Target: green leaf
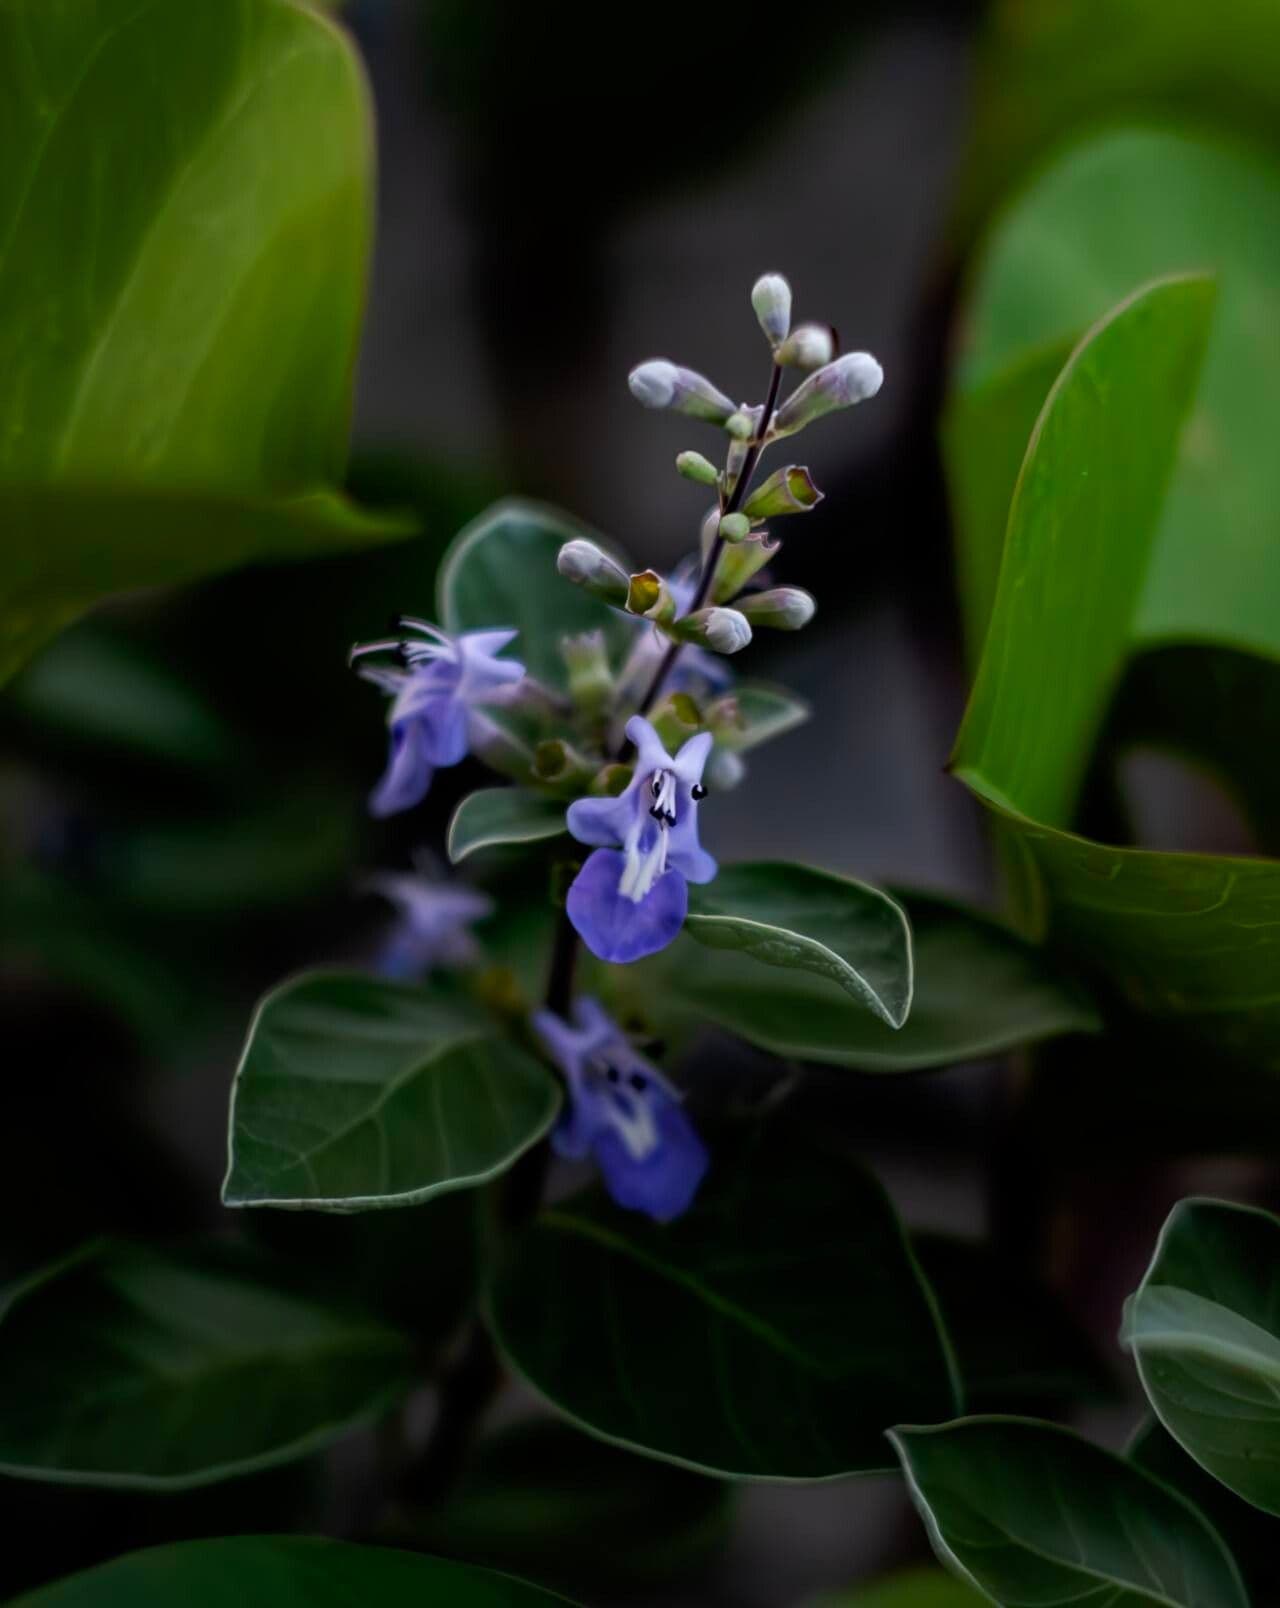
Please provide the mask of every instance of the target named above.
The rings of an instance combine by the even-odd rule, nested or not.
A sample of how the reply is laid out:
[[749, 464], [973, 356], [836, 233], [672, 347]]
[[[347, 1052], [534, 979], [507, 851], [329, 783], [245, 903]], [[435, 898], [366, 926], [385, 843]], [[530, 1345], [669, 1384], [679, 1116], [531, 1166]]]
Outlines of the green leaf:
[[612, 550], [596, 532], [554, 509], [521, 499], [507, 499], [495, 505], [460, 533], [445, 556], [438, 577], [438, 609], [445, 628], [452, 633], [487, 628], [516, 628], [520, 635], [510, 651], [537, 678], [552, 688], [564, 688], [568, 674], [559, 650], [561, 637], [602, 629], [613, 665], [618, 666], [635, 639], [635, 624], [559, 575], [555, 563], [560, 549], [568, 540], [584, 537]]
[[[905, 914], [892, 898], [869, 885], [807, 867], [773, 861], [724, 867], [712, 884], [691, 890], [686, 930], [697, 942], [715, 950], [740, 951], [769, 966], [801, 970], [826, 979], [893, 1028], [900, 1028], [910, 1012], [913, 983], [911, 933]], [[749, 988], [753, 979], [747, 976], [742, 985]]]
[[449, 1190], [478, 1186], [502, 1173], [550, 1129], [561, 1100], [553, 1078], [538, 1062], [497, 1035], [478, 1012], [429, 991], [354, 974], [314, 973], [289, 980], [263, 999], [253, 1021], [232, 1092], [228, 1171], [222, 1198], [228, 1206], [266, 1206], [345, 1211], [416, 1204]]
[[1192, 1458], [1243, 1499], [1271, 1513], [1280, 1513], [1280, 1228], [1280, 1219], [1256, 1209], [1217, 1201], [1191, 1199], [1176, 1206], [1163, 1227], [1151, 1265], [1126, 1307], [1122, 1340], [1132, 1350], [1143, 1386], [1159, 1420]]
[[1049, 1604], [1092, 1601], [1127, 1608], [1144, 1604], [1172, 1608], [1249, 1608], [1236, 1566], [1215, 1532], [1192, 1506], [1131, 1465], [1058, 1426], [1026, 1419], [973, 1418], [935, 1427], [902, 1427], [890, 1433], [916, 1504], [940, 1560], [997, 1602]]
[[1067, 825], [1126, 648], [1184, 416], [1193, 395], [1215, 297], [1211, 281], [1193, 277], [1163, 281], [1136, 293], [1105, 318], [1076, 350], [1055, 384], [1036, 426], [1014, 493], [1001, 571], [983, 656], [952, 758], [959, 778], [1048, 825]]
[[[1280, 470], [1271, 423], [1280, 411], [1280, 170], [1241, 149], [1204, 143], [1172, 133], [1106, 134], [1066, 154], [1007, 215], [986, 250], [966, 322], [972, 339], [959, 384], [964, 392], [1041, 344], [1069, 337], [1099, 318], [1134, 286], [1159, 274], [1212, 267], [1221, 290], [1210, 343], [1132, 620], [1133, 641], [1152, 644], [1175, 638], [1212, 639], [1263, 652], [1280, 652]], [[991, 438], [977, 453], [998, 461], [1006, 449]], [[1133, 434], [1145, 435], [1158, 420], [1134, 420]], [[1280, 44], [1280, 28], [1273, 19], [1269, 31]]]
[[412, 1358], [401, 1334], [364, 1315], [326, 1306], [281, 1284], [278, 1269], [213, 1249], [172, 1255], [120, 1245], [92, 1247], [10, 1290], [0, 1309], [0, 1471], [22, 1478], [103, 1486], [173, 1489], [200, 1485], [299, 1457], [382, 1412], [410, 1387]]
[[183, 1542], [127, 1555], [17, 1598], [10, 1608], [171, 1608], [180, 1601], [188, 1608], [281, 1608], [285, 1604], [306, 1604], [306, 1608], [369, 1608], [412, 1603], [452, 1608], [537, 1608], [566, 1603], [566, 1599], [503, 1575], [444, 1560], [389, 1549], [307, 1537], [248, 1536]]
[[738, 719], [735, 725], [718, 732], [716, 740], [719, 745], [738, 753], [746, 752], [803, 724], [810, 716], [809, 706], [785, 689], [760, 682], [745, 682], [735, 687], [732, 696], [737, 706]]
[[[899, 894], [913, 933], [915, 987], [910, 1016], [896, 1031], [842, 991], [810, 973], [772, 968], [748, 971], [733, 954], [698, 952], [680, 939], [651, 973], [640, 971], [637, 1001], [657, 1016], [660, 1025], [713, 1023], [781, 1056], [870, 1072], [894, 1073], [940, 1067], [976, 1060], [1065, 1033], [1097, 1031], [1097, 1013], [1074, 982], [1055, 973], [1045, 955], [990, 918], [950, 902], [918, 893]], [[616, 987], [632, 987], [630, 974], [617, 978]]]
[[704, 1472], [749, 1479], [810, 1480], [885, 1469], [888, 1456], [881, 1432], [905, 1410], [933, 1417], [953, 1411], [955, 1388], [947, 1346], [895, 1215], [876, 1181], [846, 1160], [811, 1146], [768, 1135], [714, 1147], [711, 1171], [689, 1213], [665, 1227], [619, 1210], [596, 1192], [544, 1211], [497, 1278], [486, 1303], [492, 1332], [513, 1367], [566, 1417], [601, 1438]]
[[872, 1584], [816, 1599], [810, 1608], [977, 1608], [990, 1600], [964, 1583], [931, 1568], [906, 1570]]
[[493, 787], [479, 790], [464, 797], [455, 810], [448, 827], [447, 850], [450, 861], [455, 865], [476, 851], [492, 846], [534, 843], [565, 833], [566, 801], [515, 787]]
[[216, 11], [114, 0], [84, 10], [13, 0], [0, 14], [0, 100], [5, 106], [5, 169], [0, 190], [0, 522], [9, 535], [0, 569], [0, 681], [62, 626], [107, 592], [192, 579], [253, 558], [300, 555], [408, 533], [403, 524], [365, 517], [339, 499], [371, 226], [371, 120], [361, 68], [346, 38], [313, 12], [280, 0], [242, 0]]

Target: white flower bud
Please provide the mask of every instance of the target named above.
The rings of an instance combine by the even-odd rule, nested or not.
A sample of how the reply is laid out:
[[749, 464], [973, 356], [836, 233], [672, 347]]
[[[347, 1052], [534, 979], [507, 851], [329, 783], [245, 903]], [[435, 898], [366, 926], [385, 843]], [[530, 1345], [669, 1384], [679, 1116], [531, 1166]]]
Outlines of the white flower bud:
[[763, 332], [774, 347], [786, 339], [790, 325], [792, 295], [789, 283], [781, 274], [772, 273], [761, 276], [756, 282], [751, 295], [752, 304]]
[[815, 599], [807, 592], [797, 587], [784, 587], [748, 594], [737, 599], [735, 609], [755, 624], [769, 628], [794, 631], [802, 628], [810, 622], [816, 610]]
[[782, 405], [775, 416], [771, 431], [775, 438], [792, 434], [824, 415], [873, 397], [879, 390], [883, 381], [883, 370], [874, 357], [864, 351], [844, 355], [810, 375]]
[[684, 451], [677, 456], [676, 463], [678, 472], [684, 477], [699, 484], [714, 486], [718, 483], [718, 472], [713, 464], [703, 455], [694, 451]]
[[592, 542], [584, 539], [575, 539], [565, 544], [557, 555], [557, 569], [562, 576], [604, 601], [618, 608], [625, 607], [629, 585], [629, 576], [620, 566]]
[[835, 334], [831, 327], [812, 323], [799, 326], [777, 350], [775, 360], [779, 365], [798, 368], [807, 371], [815, 370], [829, 363], [834, 359], [836, 351]]
[[746, 764], [738, 754], [724, 748], [717, 743], [713, 750], [705, 774], [705, 779], [711, 788], [718, 792], [731, 790], [739, 785], [746, 775]]
[[735, 413], [734, 404], [707, 379], [696, 372], [676, 365], [666, 360], [650, 360], [632, 370], [627, 381], [633, 395], [646, 407], [657, 409], [672, 408], [687, 415], [722, 425]]
[[751, 625], [736, 608], [720, 607], [706, 607], [676, 622], [677, 635], [722, 654], [732, 654], [738, 652], [752, 640]]

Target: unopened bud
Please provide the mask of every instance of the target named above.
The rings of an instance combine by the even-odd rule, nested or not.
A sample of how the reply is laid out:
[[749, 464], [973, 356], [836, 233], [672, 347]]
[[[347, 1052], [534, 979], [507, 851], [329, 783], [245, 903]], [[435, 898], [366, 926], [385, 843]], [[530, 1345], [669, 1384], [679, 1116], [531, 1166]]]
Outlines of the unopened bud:
[[722, 747], [717, 743], [712, 752], [705, 774], [706, 783], [717, 792], [729, 791], [738, 786], [746, 774], [746, 764], [738, 754]]
[[627, 612], [646, 618], [663, 625], [668, 624], [675, 619], [676, 603], [664, 579], [653, 570], [647, 570], [633, 575], [629, 579], [626, 606]]
[[591, 795], [599, 797], [615, 797], [620, 795], [631, 781], [634, 767], [621, 763], [614, 762], [607, 765], [597, 772], [589, 785], [588, 791]]
[[736, 442], [745, 443], [749, 442], [754, 433], [755, 423], [751, 410], [743, 409], [733, 413], [725, 422], [725, 429]]
[[763, 415], [762, 404], [751, 407], [744, 407], [741, 412], [749, 427], [744, 435], [732, 439], [728, 451], [724, 479], [724, 492], [726, 496], [731, 495], [750, 449], [750, 442], [755, 436]]
[[560, 549], [557, 559], [557, 569], [562, 576], [614, 607], [623, 608], [626, 604], [628, 585], [628, 574], [595, 544], [585, 539], [576, 539], [567, 543]]
[[772, 273], [761, 276], [753, 287], [751, 299], [759, 323], [770, 344], [775, 347], [786, 339], [790, 325], [792, 295], [789, 283], [781, 274]]
[[867, 352], [845, 354], [808, 377], [777, 411], [771, 433], [775, 438], [789, 435], [827, 414], [873, 397], [879, 390], [883, 381], [883, 371], [879, 363]]
[[719, 534], [719, 525], [721, 516], [719, 506], [710, 509], [703, 519], [700, 528], [700, 550], [702, 562], [705, 566]]
[[713, 464], [700, 453], [693, 451], [683, 451], [676, 458], [677, 471], [684, 477], [701, 485], [714, 486], [718, 483], [718, 472]]
[[745, 595], [736, 600], [735, 609], [756, 625], [776, 629], [794, 631], [802, 628], [810, 622], [816, 610], [815, 600], [808, 592], [796, 587], [784, 587]]
[[753, 521], [811, 510], [824, 497], [813, 481], [806, 466], [789, 466], [775, 472], [752, 492], [743, 506], [743, 512]]
[[676, 693], [664, 699], [650, 714], [649, 719], [668, 751], [673, 752], [691, 736], [701, 729], [701, 716], [696, 702], [686, 693]]
[[750, 624], [737, 609], [717, 606], [700, 609], [675, 623], [675, 635], [721, 654], [734, 654], [751, 642], [752, 632]]
[[810, 323], [797, 327], [775, 352], [775, 360], [779, 365], [810, 371], [823, 367], [835, 358], [838, 347], [836, 334], [831, 326]]
[[532, 771], [537, 780], [557, 789], [570, 788], [577, 792], [589, 782], [596, 767], [570, 744], [561, 739], [555, 738], [539, 742], [534, 752]]
[[744, 512], [723, 515], [718, 522], [718, 533], [723, 540], [732, 543], [740, 542], [750, 534], [751, 521]]
[[644, 406], [655, 409], [672, 408], [679, 412], [717, 424], [724, 424], [735, 412], [735, 405], [707, 379], [695, 371], [678, 366], [666, 360], [651, 360], [631, 370], [628, 381], [632, 393]]
[[593, 718], [601, 713], [611, 699], [614, 685], [603, 632], [599, 630], [562, 638], [559, 649], [567, 668], [569, 696], [577, 708]]
[[765, 533], [756, 533], [739, 543], [725, 546], [722, 550], [711, 589], [711, 600], [715, 603], [731, 602], [758, 572], [775, 559], [782, 544], [771, 540]]

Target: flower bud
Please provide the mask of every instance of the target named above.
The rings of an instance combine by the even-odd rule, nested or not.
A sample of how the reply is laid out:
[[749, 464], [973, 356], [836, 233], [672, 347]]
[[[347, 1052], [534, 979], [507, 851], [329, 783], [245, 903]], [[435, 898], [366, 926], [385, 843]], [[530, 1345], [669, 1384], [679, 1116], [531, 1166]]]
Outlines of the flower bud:
[[752, 410], [744, 408], [734, 412], [725, 423], [725, 428], [735, 442], [748, 443], [754, 433], [755, 423]]
[[844, 355], [810, 375], [780, 407], [773, 421], [771, 435], [776, 438], [792, 434], [825, 415], [874, 396], [883, 382], [883, 370], [875, 358], [863, 351]]
[[677, 471], [684, 477], [701, 485], [714, 486], [718, 483], [718, 472], [713, 464], [703, 455], [694, 451], [683, 451], [676, 458]]
[[539, 781], [557, 789], [578, 792], [588, 784], [595, 772], [596, 765], [563, 739], [554, 738], [540, 741], [535, 748], [532, 769], [533, 776]]
[[781, 274], [772, 273], [761, 276], [754, 285], [751, 296], [752, 304], [761, 327], [770, 344], [775, 347], [786, 339], [790, 325], [792, 295], [789, 283]]
[[806, 466], [789, 466], [775, 472], [752, 492], [743, 506], [743, 511], [752, 521], [811, 510], [824, 497], [813, 481]]
[[737, 609], [715, 606], [700, 609], [675, 623], [674, 634], [681, 639], [693, 642], [721, 654], [737, 653], [751, 641], [752, 633], [750, 625], [746, 619]]
[[703, 518], [700, 528], [700, 552], [703, 565], [708, 561], [712, 548], [719, 536], [719, 526], [721, 515], [718, 505], [711, 508]]
[[651, 360], [631, 370], [628, 381], [632, 393], [644, 406], [655, 409], [672, 408], [687, 415], [722, 425], [735, 413], [735, 405], [702, 375], [664, 360]]
[[632, 575], [629, 579], [626, 606], [627, 612], [649, 619], [664, 626], [674, 620], [676, 613], [676, 603], [664, 579], [653, 570], [648, 570]]
[[664, 698], [649, 714], [650, 721], [668, 751], [673, 753], [691, 736], [701, 729], [700, 713], [696, 703], [687, 693], [677, 693]]
[[797, 327], [775, 352], [775, 361], [781, 366], [798, 368], [807, 371], [813, 371], [829, 363], [835, 358], [838, 348], [836, 334], [831, 326], [810, 323]]
[[633, 766], [612, 761], [599, 770], [589, 785], [588, 791], [592, 796], [603, 797], [615, 797], [620, 795], [631, 781], [633, 774]]
[[617, 563], [592, 542], [584, 539], [576, 539], [567, 543], [560, 549], [557, 559], [557, 569], [562, 576], [614, 607], [625, 607], [629, 583], [627, 574]]
[[705, 772], [705, 780], [712, 789], [718, 792], [728, 791], [738, 786], [746, 774], [746, 764], [738, 754], [722, 747], [717, 743], [713, 750]]
[[735, 609], [756, 625], [783, 630], [799, 630], [809, 623], [816, 610], [815, 600], [808, 592], [796, 587], [784, 587], [748, 594], [737, 599]]
[[771, 541], [766, 533], [756, 533], [737, 544], [727, 545], [722, 549], [711, 590], [711, 601], [718, 604], [732, 601], [758, 572], [775, 559], [782, 545], [779, 541]]
[[750, 426], [742, 437], [733, 437], [728, 451], [724, 476], [724, 490], [726, 496], [731, 495], [748, 453], [750, 441], [755, 435], [763, 414], [763, 406], [758, 405], [749, 408], [744, 407], [740, 413]]
[[718, 523], [718, 535], [727, 542], [734, 543], [741, 541], [750, 534], [751, 521], [743, 511], [722, 516]]
[[575, 706], [590, 717], [597, 717], [610, 702], [614, 685], [603, 632], [598, 630], [563, 638], [560, 643], [560, 651], [568, 671], [568, 688], [570, 697]]

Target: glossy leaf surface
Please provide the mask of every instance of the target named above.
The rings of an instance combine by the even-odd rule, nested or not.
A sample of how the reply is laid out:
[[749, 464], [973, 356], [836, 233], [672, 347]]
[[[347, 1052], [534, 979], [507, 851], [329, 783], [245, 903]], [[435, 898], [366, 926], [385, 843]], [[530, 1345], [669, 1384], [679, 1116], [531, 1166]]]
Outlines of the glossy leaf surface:
[[565, 832], [566, 802], [562, 799], [552, 798], [516, 787], [495, 787], [482, 789], [467, 795], [459, 804], [450, 821], [447, 839], [447, 850], [450, 861], [457, 864], [475, 852], [489, 847], [532, 843], [558, 836]]

